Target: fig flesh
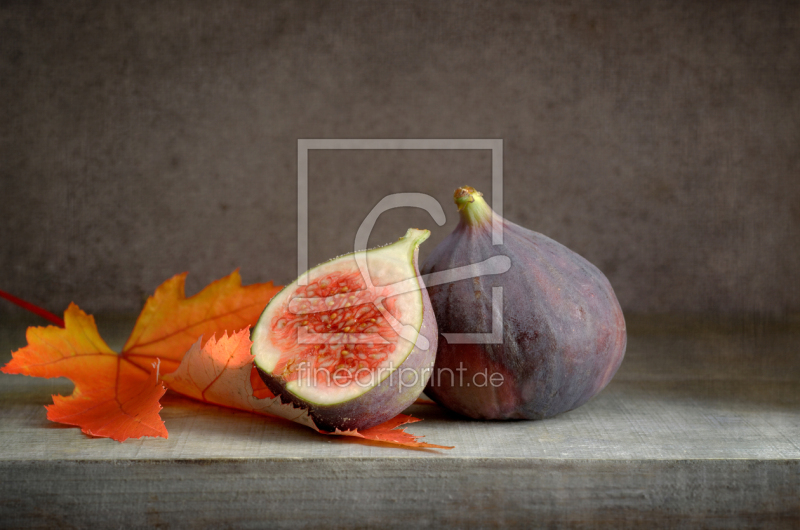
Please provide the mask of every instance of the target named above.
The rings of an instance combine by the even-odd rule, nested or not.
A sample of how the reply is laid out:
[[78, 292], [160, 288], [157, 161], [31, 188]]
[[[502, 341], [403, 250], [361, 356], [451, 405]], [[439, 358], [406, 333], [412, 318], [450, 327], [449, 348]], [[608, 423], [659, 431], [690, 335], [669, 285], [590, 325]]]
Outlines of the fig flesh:
[[252, 333], [254, 362], [263, 381], [283, 402], [306, 408], [317, 426], [327, 431], [369, 428], [391, 419], [415, 401], [424, 388], [430, 376], [437, 348], [438, 332], [429, 298], [418, 269], [418, 247], [431, 233], [426, 230], [410, 229], [405, 236], [391, 245], [341, 256], [312, 269], [279, 292], [267, 305]]
[[[602, 390], [615, 374], [623, 358], [626, 345], [626, 328], [623, 314], [611, 285], [601, 271], [581, 256], [553, 240], [497, 216], [503, 231], [503, 245], [492, 245], [492, 211], [479, 193], [469, 186], [457, 189], [454, 197], [462, 218], [454, 231], [436, 247], [423, 266], [422, 273], [426, 275], [478, 263], [498, 255], [510, 257], [511, 266], [507, 272], [429, 286], [428, 289], [441, 335], [434, 372], [425, 393], [438, 403], [460, 414], [478, 419], [544, 419], [578, 407]], [[490, 333], [493, 323], [492, 292], [497, 286], [502, 289], [502, 343], [458, 343], [451, 334]]]

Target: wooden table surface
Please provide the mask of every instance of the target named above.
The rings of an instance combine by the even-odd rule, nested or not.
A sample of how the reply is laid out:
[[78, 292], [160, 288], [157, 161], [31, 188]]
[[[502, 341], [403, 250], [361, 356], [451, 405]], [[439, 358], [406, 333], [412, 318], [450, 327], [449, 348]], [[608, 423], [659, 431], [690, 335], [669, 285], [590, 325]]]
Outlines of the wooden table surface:
[[[78, 429], [47, 422], [45, 415], [53, 393], [69, 394], [70, 382], [0, 374], [0, 527], [62, 526], [287, 527], [457, 526], [466, 527], [570, 525], [589, 528], [645, 525], [723, 527], [799, 527], [800, 515], [800, 327], [795, 323], [694, 323], [689, 319], [649, 318], [629, 319], [629, 345], [622, 367], [607, 389], [581, 408], [545, 421], [478, 422], [462, 419], [434, 405], [414, 405], [406, 412], [425, 420], [407, 428], [431, 443], [456, 446], [451, 450], [411, 450], [322, 436], [294, 423], [196, 403], [169, 392], [161, 402], [170, 438], [133, 440], [123, 443], [86, 437]], [[7, 320], [0, 324], [0, 361], [7, 362], [11, 350], [24, 346], [24, 321]], [[132, 325], [131, 319], [100, 319], [101, 333], [113, 347], [120, 347]]]

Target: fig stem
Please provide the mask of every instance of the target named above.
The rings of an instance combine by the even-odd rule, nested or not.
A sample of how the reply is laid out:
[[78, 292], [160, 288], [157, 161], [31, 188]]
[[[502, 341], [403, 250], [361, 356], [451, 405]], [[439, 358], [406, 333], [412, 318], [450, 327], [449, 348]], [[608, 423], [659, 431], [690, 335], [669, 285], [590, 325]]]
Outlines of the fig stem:
[[457, 189], [454, 194], [454, 201], [458, 208], [463, 223], [472, 226], [477, 226], [486, 223], [491, 224], [492, 218], [492, 210], [483, 198], [483, 194], [470, 186], [465, 186]]

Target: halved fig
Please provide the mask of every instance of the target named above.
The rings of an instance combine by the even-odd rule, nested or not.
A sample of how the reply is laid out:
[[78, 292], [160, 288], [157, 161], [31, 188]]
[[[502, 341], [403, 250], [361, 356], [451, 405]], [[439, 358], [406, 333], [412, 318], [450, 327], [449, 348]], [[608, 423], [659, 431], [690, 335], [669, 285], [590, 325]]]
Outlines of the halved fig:
[[429, 298], [418, 269], [418, 247], [431, 233], [426, 230], [409, 229], [406, 235], [391, 245], [345, 255], [315, 267], [286, 287], [269, 302], [252, 333], [254, 362], [263, 381], [283, 402], [306, 408], [318, 427], [327, 431], [369, 428], [391, 419], [416, 400], [425, 387], [430, 377], [437, 347], [438, 331]]

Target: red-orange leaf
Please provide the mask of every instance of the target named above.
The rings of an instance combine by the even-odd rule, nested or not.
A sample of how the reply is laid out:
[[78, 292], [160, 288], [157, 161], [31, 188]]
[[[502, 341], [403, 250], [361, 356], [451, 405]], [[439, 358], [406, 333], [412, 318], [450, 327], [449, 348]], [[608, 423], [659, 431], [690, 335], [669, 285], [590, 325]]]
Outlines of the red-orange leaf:
[[277, 416], [300, 423], [316, 430], [315, 426], [305, 410], [281, 403], [279, 398], [258, 399], [254, 397], [250, 379], [253, 356], [250, 351], [249, 327], [229, 336], [225, 333], [218, 341], [212, 336], [201, 349], [199, 339], [185, 355], [178, 369], [172, 373], [164, 376], [163, 380], [170, 389], [200, 401], [261, 414]]
[[369, 440], [411, 447], [448, 449], [452, 449], [454, 446], [444, 446], [425, 443], [417, 441], [419, 437], [406, 432], [402, 429], [398, 429], [400, 426], [421, 421], [421, 419], [401, 414], [394, 418], [377, 426], [359, 431], [355, 430], [349, 431], [337, 431], [333, 434], [357, 437]]
[[238, 271], [213, 283], [188, 300], [184, 293], [185, 274], [177, 275], [161, 285], [147, 302], [122, 352], [118, 354], [111, 350], [100, 337], [93, 319], [72, 303], [65, 313], [66, 328], [28, 328], [28, 346], [17, 351], [2, 372], [42, 377], [67, 377], [76, 384], [72, 396], [54, 396], [54, 404], [48, 407], [48, 419], [78, 426], [87, 434], [112, 438], [119, 441], [144, 436], [167, 436], [167, 431], [159, 415], [161, 408], [159, 401], [165, 390], [154, 367], [159, 364], [161, 373], [174, 370], [191, 344], [202, 335], [212, 336], [215, 332], [253, 325], [269, 300], [280, 289], [270, 282], [242, 287]]
[[13, 358], [1, 371], [11, 374], [22, 374], [44, 378], [67, 377], [73, 381], [75, 389], [70, 397], [54, 396], [54, 404], [47, 407], [49, 420], [80, 426], [83, 432], [91, 435], [108, 437], [121, 441], [131, 437], [156, 436], [167, 437], [167, 431], [159, 415], [160, 407], [159, 400], [165, 391], [154, 370], [147, 370], [128, 362], [109, 348], [99, 335], [94, 318], [80, 310], [75, 304], [70, 304], [64, 315], [65, 327], [32, 327], [27, 330], [28, 346], [15, 352]]
[[254, 364], [252, 364], [250, 378], [251, 386], [253, 390], [253, 396], [258, 399], [274, 398], [275, 396], [273, 392], [268, 388], [259, 375], [257, 370]]
[[185, 297], [185, 273], [177, 275], [163, 283], [147, 301], [123, 350], [122, 354], [132, 362], [147, 369], [158, 357], [161, 361], [161, 371], [166, 374], [176, 370], [184, 354], [200, 336], [211, 337], [217, 332], [232, 331], [254, 325], [267, 303], [281, 288], [271, 282], [242, 286], [239, 272], [235, 271], [229, 275], [210, 284], [199, 293], [189, 298]]
[[164, 382], [173, 390], [201, 401], [261, 414], [277, 416], [300, 423], [323, 434], [349, 436], [386, 443], [411, 447], [448, 449], [451, 448], [417, 441], [417, 437], [396, 428], [402, 425], [420, 420], [402, 414], [383, 424], [360, 432], [356, 430], [330, 433], [319, 430], [308, 415], [306, 410], [282, 403], [278, 397], [260, 399], [253, 395], [251, 342], [249, 338], [249, 329], [244, 329], [229, 336], [225, 333], [218, 341], [212, 336], [201, 349], [199, 339], [185, 355], [178, 369], [171, 374], [164, 376]]

